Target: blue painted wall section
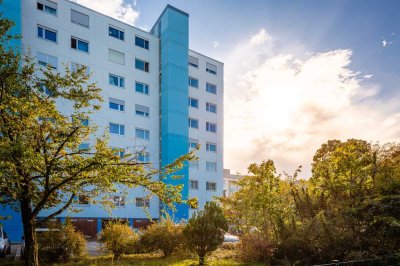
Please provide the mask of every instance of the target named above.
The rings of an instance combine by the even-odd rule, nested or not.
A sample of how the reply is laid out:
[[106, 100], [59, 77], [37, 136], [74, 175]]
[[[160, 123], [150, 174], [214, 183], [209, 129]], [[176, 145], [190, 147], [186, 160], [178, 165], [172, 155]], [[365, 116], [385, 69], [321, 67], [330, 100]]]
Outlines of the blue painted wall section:
[[[188, 153], [188, 68], [189, 30], [189, 15], [186, 13], [168, 5], [163, 12], [151, 31], [151, 33], [160, 38], [160, 60], [161, 94], [160, 98], [161, 112], [160, 122], [161, 126], [161, 165], [164, 166], [172, 162], [181, 155]], [[176, 185], [183, 184], [182, 197], [188, 199], [188, 186], [189, 182], [188, 175], [188, 167], [186, 163], [184, 167], [185, 168], [174, 174], [184, 176], [180, 179], [175, 179], [168, 177], [163, 181], [169, 184]], [[176, 211], [166, 210], [171, 217], [176, 221], [189, 218], [189, 208], [187, 204], [176, 204]]]
[[[7, 220], [0, 220], [0, 222], [9, 236], [12, 242], [17, 242], [21, 241], [22, 234], [23, 230], [21, 218], [19, 212], [16, 212], [8, 206], [0, 206], [0, 215]], [[21, 29], [21, 0], [4, 0], [0, 5], [0, 11], [3, 16], [11, 20], [15, 23], [14, 27], [8, 33], [20, 35], [22, 34]], [[10, 47], [17, 52], [21, 52], [21, 40], [17, 39], [10, 42]]]

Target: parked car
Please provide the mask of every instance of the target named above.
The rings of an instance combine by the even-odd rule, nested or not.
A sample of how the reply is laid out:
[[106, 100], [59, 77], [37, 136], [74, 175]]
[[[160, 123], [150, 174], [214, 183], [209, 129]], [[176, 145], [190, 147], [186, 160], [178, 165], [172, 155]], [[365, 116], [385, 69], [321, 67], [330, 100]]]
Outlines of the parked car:
[[237, 236], [226, 233], [224, 236], [224, 242], [232, 242], [230, 243], [238, 242], [239, 240], [239, 238]]
[[1, 226], [0, 229], [0, 257], [3, 257], [3, 259], [6, 255], [11, 253], [11, 243], [7, 234]]

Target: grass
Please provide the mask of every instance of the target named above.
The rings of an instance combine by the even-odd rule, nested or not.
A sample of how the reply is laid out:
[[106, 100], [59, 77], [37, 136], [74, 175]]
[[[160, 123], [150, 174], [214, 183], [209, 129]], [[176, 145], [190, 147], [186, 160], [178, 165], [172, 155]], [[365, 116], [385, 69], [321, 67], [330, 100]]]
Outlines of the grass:
[[[134, 255], [125, 255], [120, 258], [120, 260], [113, 260], [111, 256], [88, 257], [84, 259], [75, 260], [65, 263], [55, 263], [47, 264], [45, 265], [68, 266], [111, 266], [154, 266], [191, 266], [198, 265], [198, 260], [196, 255], [176, 255], [169, 257], [164, 257], [160, 254], [136, 254]], [[262, 264], [243, 263], [234, 257], [233, 251], [219, 249], [206, 259], [206, 265], [211, 266], [261, 266]], [[0, 260], [0, 265], [20, 266], [23, 262], [17, 262], [10, 260]]]

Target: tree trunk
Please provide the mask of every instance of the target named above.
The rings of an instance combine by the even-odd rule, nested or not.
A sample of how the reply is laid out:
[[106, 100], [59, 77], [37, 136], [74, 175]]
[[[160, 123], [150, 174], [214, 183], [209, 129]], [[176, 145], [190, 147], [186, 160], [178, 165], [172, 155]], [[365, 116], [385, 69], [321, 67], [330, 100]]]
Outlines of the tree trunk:
[[38, 247], [35, 230], [35, 221], [33, 216], [32, 218], [32, 211], [30, 202], [31, 201], [28, 199], [21, 201], [21, 213], [24, 230], [25, 246], [24, 257], [25, 261], [24, 266], [39, 266], [38, 255]]
[[203, 266], [204, 264], [204, 258], [206, 257], [202, 256], [199, 256], [199, 266]]

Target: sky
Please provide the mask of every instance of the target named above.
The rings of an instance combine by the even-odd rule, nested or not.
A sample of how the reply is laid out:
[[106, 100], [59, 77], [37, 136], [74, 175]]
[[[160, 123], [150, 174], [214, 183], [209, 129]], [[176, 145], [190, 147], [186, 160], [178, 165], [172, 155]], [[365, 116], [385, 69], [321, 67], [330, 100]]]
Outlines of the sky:
[[243, 174], [247, 173], [247, 165], [269, 159], [273, 159], [279, 172], [293, 173], [298, 166], [302, 166], [302, 177], [309, 178], [313, 154], [326, 140], [357, 138], [379, 143], [400, 142], [400, 0], [375, 1], [365, 0], [296, 1], [290, 0], [271, 1], [265, 0], [169, 0], [74, 0], [80, 3], [145, 30], [149, 30], [168, 3], [188, 13], [190, 32], [189, 45], [191, 49], [207, 55], [224, 63], [224, 167]]

